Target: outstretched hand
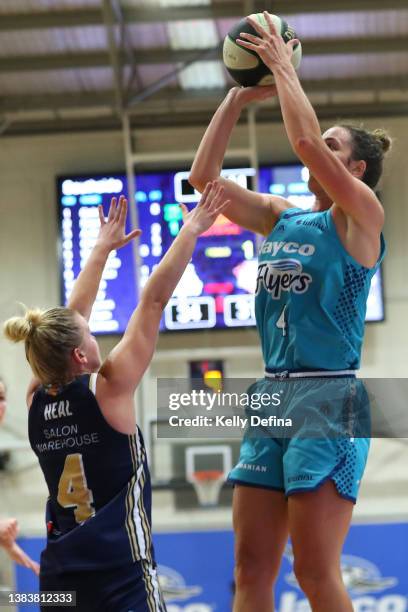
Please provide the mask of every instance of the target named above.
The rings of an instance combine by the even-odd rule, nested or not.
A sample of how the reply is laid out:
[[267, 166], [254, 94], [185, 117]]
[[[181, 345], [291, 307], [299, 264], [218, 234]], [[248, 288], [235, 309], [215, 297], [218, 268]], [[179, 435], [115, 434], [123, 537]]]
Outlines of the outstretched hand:
[[40, 572], [40, 565], [35, 561], [30, 558], [20, 547], [16, 542], [13, 542], [10, 547], [6, 547], [6, 551], [10, 558], [18, 564], [31, 570], [38, 576]]
[[219, 214], [223, 212], [230, 203], [230, 200], [225, 199], [225, 191], [223, 186], [217, 180], [207, 183], [198, 205], [190, 212], [184, 204], [180, 204], [182, 209], [184, 226], [188, 226], [197, 236], [208, 230], [215, 221]]
[[10, 558], [17, 563], [33, 571], [38, 577], [40, 569], [39, 564], [31, 559], [20, 547], [15, 541], [19, 531], [17, 519], [4, 519], [0, 521], [0, 545], [3, 546]]
[[257, 53], [264, 63], [272, 72], [280, 65], [285, 65], [290, 64], [294, 46], [299, 43], [298, 39], [293, 39], [286, 43], [278, 32], [269, 13], [265, 10], [263, 13], [269, 27], [269, 31], [260, 25], [258, 21], [251, 16], [247, 17], [247, 21], [256, 31], [260, 36], [256, 36], [248, 33], [240, 32], [240, 38], [236, 40], [239, 45]]
[[101, 224], [97, 242], [107, 247], [111, 250], [123, 247], [136, 237], [141, 234], [141, 229], [135, 229], [126, 235], [125, 231], [128, 203], [125, 197], [121, 195], [118, 203], [115, 197], [112, 198], [107, 219], [105, 219], [102, 206], [98, 207], [100, 222]]

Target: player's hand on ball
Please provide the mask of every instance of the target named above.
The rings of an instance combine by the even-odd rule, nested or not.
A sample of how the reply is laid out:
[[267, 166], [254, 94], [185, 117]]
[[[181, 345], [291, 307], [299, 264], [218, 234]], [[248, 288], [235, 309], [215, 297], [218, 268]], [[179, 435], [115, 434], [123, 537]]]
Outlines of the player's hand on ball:
[[261, 86], [239, 87], [233, 87], [231, 90], [231, 94], [235, 100], [236, 100], [243, 106], [244, 106], [252, 102], [260, 102], [273, 97], [277, 96], [277, 89], [275, 85], [269, 86]]
[[269, 27], [269, 32], [265, 29], [252, 17], [247, 17], [247, 20], [250, 24], [258, 33], [259, 37], [255, 36], [251, 34], [242, 32], [236, 42], [240, 45], [250, 50], [255, 51], [272, 72], [280, 65], [287, 66], [291, 65], [291, 59], [293, 52], [293, 47], [299, 43], [298, 39], [293, 39], [286, 43], [277, 31], [273, 22], [268, 12], [264, 11], [264, 15]]
[[216, 219], [226, 208], [230, 204], [230, 200], [225, 198], [225, 192], [224, 188], [219, 181], [215, 180], [207, 184], [198, 204], [193, 210], [189, 211], [184, 204], [180, 204], [182, 209], [184, 225], [194, 232], [197, 236], [209, 229]]
[[100, 229], [97, 242], [110, 250], [121, 248], [142, 233], [140, 229], [136, 229], [127, 234], [125, 232], [127, 212], [128, 205], [127, 200], [122, 194], [118, 203], [115, 197], [112, 198], [107, 219], [105, 219], [102, 206], [98, 206], [100, 223]]

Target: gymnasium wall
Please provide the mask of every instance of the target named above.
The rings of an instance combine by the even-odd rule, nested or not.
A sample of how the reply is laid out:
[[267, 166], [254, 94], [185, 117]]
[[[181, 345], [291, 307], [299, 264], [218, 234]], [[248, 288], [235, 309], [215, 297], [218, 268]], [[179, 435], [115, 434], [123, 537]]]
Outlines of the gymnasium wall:
[[[56, 176], [60, 174], [99, 172], [121, 170], [125, 167], [121, 133], [106, 132], [8, 138], [3, 136], [0, 141], [1, 212], [0, 321], [16, 313], [16, 303], [20, 301], [28, 305], [50, 307], [59, 303], [59, 274], [57, 258]], [[388, 253], [384, 265], [387, 322], [367, 326], [362, 374], [375, 377], [405, 377], [408, 360], [408, 288], [406, 283], [408, 219], [408, 129], [407, 120], [401, 119], [371, 119], [364, 123], [369, 127], [385, 126], [396, 139], [383, 181], [382, 194], [387, 217], [385, 233], [388, 244]], [[389, 511], [391, 499], [393, 512], [408, 515], [408, 507], [402, 497], [403, 489], [407, 490], [406, 461], [408, 457], [408, 446], [395, 441], [373, 441], [375, 453], [371, 453], [359, 512], [363, 516]], [[0, 475], [0, 515], [18, 514], [25, 531], [42, 531], [37, 517], [42, 515], [45, 489], [33, 456], [29, 452], [18, 451], [13, 460], [17, 473], [12, 476]], [[256, 332], [252, 330], [228, 330], [228, 332], [170, 335], [159, 338], [158, 357], [153, 363], [150, 375], [150, 385], [156, 376], [176, 376], [185, 373], [182, 362], [166, 361], [166, 350], [208, 348], [209, 356], [216, 356], [217, 347], [258, 347]], [[29, 370], [24, 358], [22, 345], [13, 346], [1, 338], [0, 372], [6, 380], [9, 392], [8, 426], [25, 436], [26, 426], [25, 388], [29, 378]], [[146, 130], [136, 136], [137, 151], [163, 151], [163, 167], [169, 167], [165, 152], [174, 150], [174, 143], [183, 143], [183, 150], [196, 149], [203, 129], [182, 130]], [[284, 162], [295, 161], [280, 124], [258, 126], [260, 162]], [[252, 372], [247, 371], [248, 358], [237, 356], [227, 366], [228, 376], [261, 375], [262, 359], [252, 359]], [[243, 126], [237, 129], [232, 145], [241, 146], [247, 145], [247, 128]], [[116, 339], [102, 338], [100, 344], [105, 355], [113, 345]], [[383, 502], [379, 497], [379, 488], [386, 497]], [[24, 489], [24, 498], [17, 493]], [[388, 457], [393, 459], [392, 465], [387, 462]]]

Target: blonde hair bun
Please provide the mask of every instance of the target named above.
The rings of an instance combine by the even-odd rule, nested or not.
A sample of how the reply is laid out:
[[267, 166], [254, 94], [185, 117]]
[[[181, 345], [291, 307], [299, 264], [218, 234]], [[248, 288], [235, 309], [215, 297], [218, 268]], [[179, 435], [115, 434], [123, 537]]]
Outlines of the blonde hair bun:
[[380, 128], [378, 129], [373, 130], [372, 135], [381, 143], [383, 152], [384, 154], [388, 152], [391, 148], [392, 144], [392, 140], [385, 130]]
[[7, 338], [12, 341], [15, 342], [25, 341], [33, 330], [41, 323], [42, 319], [43, 311], [39, 309], [27, 309], [25, 315], [26, 316], [14, 317], [7, 320], [4, 325], [4, 333]]

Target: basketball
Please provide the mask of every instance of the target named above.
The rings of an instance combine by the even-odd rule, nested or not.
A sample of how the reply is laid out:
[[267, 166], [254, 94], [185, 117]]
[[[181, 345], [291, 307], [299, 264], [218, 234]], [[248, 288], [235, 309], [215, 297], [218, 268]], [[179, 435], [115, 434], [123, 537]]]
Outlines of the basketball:
[[[239, 84], [245, 87], [259, 85], [264, 86], [274, 84], [274, 77], [270, 70], [264, 63], [255, 51], [244, 48], [235, 41], [240, 38], [240, 33], [245, 32], [259, 37], [259, 35], [251, 25], [244, 18], [237, 23], [228, 33], [225, 38], [223, 48], [223, 60], [226, 68], [234, 80]], [[286, 43], [297, 37], [295, 32], [284, 19], [276, 15], [271, 15], [274, 25]], [[296, 70], [300, 65], [302, 54], [301, 42], [299, 42], [294, 48], [291, 61]], [[262, 12], [250, 16], [255, 18], [264, 29], [270, 28]]]

